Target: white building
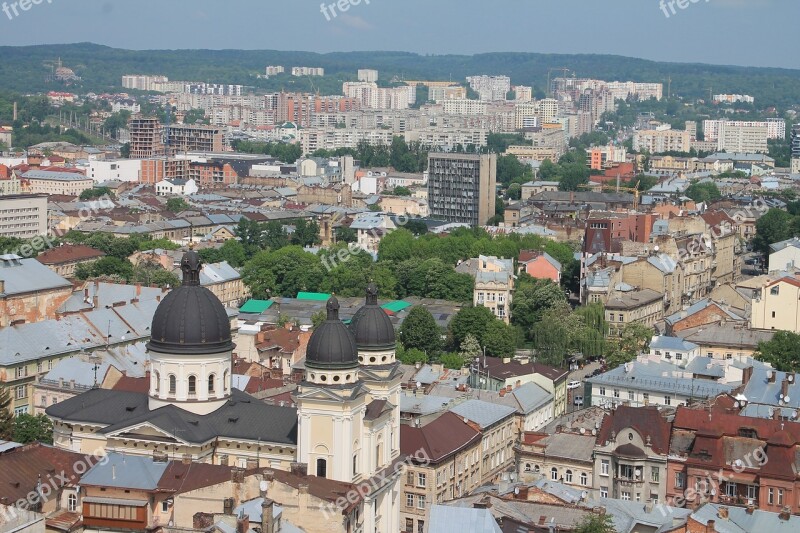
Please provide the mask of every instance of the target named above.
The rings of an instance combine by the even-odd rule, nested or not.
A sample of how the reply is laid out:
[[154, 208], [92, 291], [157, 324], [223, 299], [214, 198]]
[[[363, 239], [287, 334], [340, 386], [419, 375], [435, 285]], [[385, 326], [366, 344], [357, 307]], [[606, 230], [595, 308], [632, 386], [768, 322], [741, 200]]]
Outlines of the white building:
[[470, 88], [479, 94], [480, 100], [487, 101], [497, 101], [506, 100], [507, 93], [511, 90], [511, 82], [509, 77], [505, 76], [494, 76], [483, 75], [467, 77], [466, 80], [470, 86]]
[[87, 174], [95, 183], [101, 183], [109, 181], [135, 182], [139, 181], [141, 166], [141, 160], [119, 159], [115, 160], [95, 160], [89, 161], [89, 168]]
[[159, 196], [184, 195], [191, 195], [199, 191], [194, 179], [168, 179], [156, 183], [156, 191]]
[[454, 99], [444, 100], [442, 103], [442, 109], [445, 114], [467, 115], [484, 115], [487, 111], [487, 103], [484, 101], [472, 100], [464, 98], [466, 99]]
[[293, 67], [291, 71], [291, 76], [324, 76], [325, 74], [324, 68], [314, 67]]
[[379, 74], [377, 70], [371, 69], [359, 69], [357, 75], [359, 81], [366, 82], [373, 82], [373, 83], [378, 81]]
[[790, 271], [800, 268], [800, 238], [795, 237], [787, 240], [771, 244], [768, 265], [769, 272], [786, 271]]
[[267, 66], [265, 70], [266, 77], [267, 76], [273, 76], [284, 73], [286, 69], [282, 66]]

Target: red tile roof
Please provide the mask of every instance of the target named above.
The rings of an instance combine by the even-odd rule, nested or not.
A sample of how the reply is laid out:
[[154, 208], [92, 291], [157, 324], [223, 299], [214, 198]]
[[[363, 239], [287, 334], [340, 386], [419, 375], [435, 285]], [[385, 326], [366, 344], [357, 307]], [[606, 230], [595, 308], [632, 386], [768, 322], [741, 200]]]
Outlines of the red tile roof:
[[135, 377], [123, 376], [112, 388], [112, 390], [126, 392], [132, 392], [145, 394], [149, 393], [149, 377]]
[[179, 494], [223, 483], [232, 479], [233, 468], [228, 466], [199, 463], [184, 464], [178, 461], [171, 461], [158, 482], [158, 490]]
[[20, 499], [26, 498], [30, 492], [35, 490], [40, 475], [43, 483], [51, 483], [51, 489], [55, 485], [59, 491], [64, 485], [63, 479], [67, 479], [67, 484], [76, 483], [80, 480], [80, 475], [76, 472], [76, 468], [83, 468], [83, 473], [96, 462], [93, 458], [41, 444], [33, 444], [14, 449], [0, 455], [0, 499], [8, 499], [8, 504], [12, 504]]
[[437, 463], [449, 458], [458, 451], [466, 448], [480, 441], [481, 433], [453, 412], [446, 412], [433, 421], [422, 427], [417, 427], [402, 425], [400, 433], [400, 446], [402, 455], [415, 456], [420, 450], [424, 451], [433, 463]]
[[84, 245], [63, 245], [46, 251], [40, 254], [36, 259], [41, 263], [47, 265], [59, 265], [67, 263], [97, 259], [106, 255], [104, 252]]
[[670, 423], [662, 417], [660, 412], [654, 407], [640, 407], [636, 408], [622, 405], [611, 413], [604, 416], [598, 435], [597, 443], [602, 443], [611, 440], [612, 433], [618, 434], [627, 429], [634, 429], [645, 439], [649, 436], [651, 440], [651, 446], [654, 452], [665, 455], [669, 450], [671, 427]]

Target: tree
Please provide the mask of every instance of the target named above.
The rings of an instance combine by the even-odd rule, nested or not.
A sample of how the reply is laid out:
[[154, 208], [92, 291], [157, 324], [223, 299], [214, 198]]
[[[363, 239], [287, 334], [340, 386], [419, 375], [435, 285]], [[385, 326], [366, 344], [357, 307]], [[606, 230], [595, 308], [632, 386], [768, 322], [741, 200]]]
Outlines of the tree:
[[106, 256], [88, 264], [80, 265], [76, 269], [76, 276], [80, 279], [85, 279], [101, 277], [118, 277], [126, 281], [132, 277], [133, 271], [133, 266], [128, 260], [113, 256]]
[[569, 355], [576, 351], [576, 346], [585, 335], [586, 327], [583, 317], [573, 312], [567, 303], [563, 302], [543, 313], [542, 318], [532, 327], [532, 337], [539, 361], [554, 366], [561, 366]]
[[320, 310], [312, 315], [311, 318], [313, 328], [317, 328], [321, 324], [327, 319], [327, 314], [325, 310]]
[[686, 190], [685, 195], [698, 203], [708, 203], [714, 200], [721, 198], [721, 193], [715, 183], [711, 182], [697, 182], [689, 186]]
[[11, 410], [12, 398], [8, 388], [2, 384], [0, 384], [0, 440], [10, 441], [13, 437], [13, 424], [14, 418]]
[[404, 227], [409, 231], [410, 231], [416, 236], [424, 235], [428, 233], [428, 227], [424, 222], [420, 220], [416, 220], [412, 219], [407, 222]]
[[612, 516], [609, 514], [599, 514], [591, 513], [586, 515], [582, 521], [577, 526], [574, 533], [616, 533], [616, 529], [614, 527]]
[[393, 194], [399, 196], [411, 196], [411, 190], [408, 188], [403, 186], [399, 186], [394, 188]]
[[108, 187], [93, 187], [93, 188], [85, 190], [80, 194], [80, 200], [85, 201], [101, 198], [105, 196], [113, 197], [113, 195]]
[[467, 334], [460, 346], [459, 356], [465, 361], [472, 362], [483, 353], [482, 348], [477, 338], [471, 334]]
[[512, 357], [516, 349], [516, 336], [513, 328], [500, 320], [496, 319], [489, 323], [483, 336], [487, 354], [496, 357]]
[[520, 200], [522, 191], [520, 183], [512, 183], [508, 188], [506, 192], [508, 199], [513, 200]]
[[759, 342], [756, 358], [772, 365], [776, 370], [789, 372], [800, 370], [800, 335], [792, 332], [780, 330], [776, 332], [771, 340]]
[[167, 200], [166, 205], [167, 210], [176, 213], [189, 209], [190, 206], [183, 197], [172, 197]]
[[51, 421], [46, 415], [42, 414], [35, 416], [28, 414], [22, 414], [14, 419], [13, 430], [13, 440], [21, 444], [26, 444], [34, 442], [42, 442], [48, 444], [53, 444], [53, 426]]
[[312, 290], [321, 285], [324, 277], [320, 259], [315, 255], [305, 251], [300, 246], [288, 246], [272, 251], [261, 251], [245, 264], [242, 270], [242, 277], [245, 283], [251, 290], [251, 294], [257, 297], [278, 295], [286, 297], [295, 297], [298, 292]]
[[396, 357], [404, 364], [409, 365], [413, 365], [417, 363], [425, 364], [429, 361], [429, 357], [423, 351], [413, 348], [409, 349], [405, 349], [402, 344], [398, 344], [396, 352]]
[[794, 217], [785, 211], [773, 208], [768, 210], [764, 215], [760, 217], [756, 223], [756, 234], [753, 241], [753, 246], [755, 250], [765, 255], [769, 254], [770, 250], [769, 246], [774, 243], [789, 239], [793, 236], [792, 225]]
[[456, 346], [461, 346], [466, 340], [468, 336], [473, 336], [480, 345], [484, 345], [484, 336], [490, 323], [496, 320], [491, 310], [483, 306], [473, 307], [472, 306], [463, 308], [454, 316], [449, 325], [448, 331], [451, 345]]
[[444, 367], [449, 369], [458, 370], [462, 369], [465, 365], [465, 359], [458, 353], [451, 352], [443, 354], [439, 357], [439, 361]]
[[517, 292], [512, 303], [512, 319], [514, 324], [519, 325], [528, 337], [532, 336], [531, 328], [540, 321], [544, 313], [549, 310], [566, 303], [566, 297], [560, 286], [548, 279], [535, 279], [523, 274], [519, 280]]
[[378, 254], [381, 261], [401, 262], [411, 258], [411, 253], [414, 241], [414, 236], [408, 229], [400, 228], [384, 236], [381, 240], [379, 246]]
[[631, 322], [625, 326], [619, 338], [615, 341], [609, 341], [609, 352], [606, 358], [606, 364], [609, 369], [615, 368], [621, 365], [635, 360], [639, 354], [646, 350], [650, 340], [654, 332], [652, 328], [636, 322]]
[[439, 353], [442, 347], [441, 331], [431, 313], [425, 307], [417, 306], [411, 310], [406, 318], [403, 322], [400, 331], [400, 338], [403, 344], [407, 348], [414, 348], [423, 351], [430, 357]]
[[316, 221], [308, 221], [304, 219], [301, 219], [296, 222], [294, 234], [292, 234], [291, 243], [297, 245], [305, 247], [313, 246], [321, 242], [319, 226]]
[[358, 238], [356, 230], [354, 230], [346, 226], [340, 226], [335, 229], [334, 233], [336, 241], [337, 242], [347, 243], [356, 242]]
[[229, 239], [219, 248], [204, 248], [198, 252], [204, 264], [219, 263], [225, 261], [230, 265], [236, 268], [243, 266], [247, 258], [246, 252], [244, 247], [240, 242], [235, 239]]

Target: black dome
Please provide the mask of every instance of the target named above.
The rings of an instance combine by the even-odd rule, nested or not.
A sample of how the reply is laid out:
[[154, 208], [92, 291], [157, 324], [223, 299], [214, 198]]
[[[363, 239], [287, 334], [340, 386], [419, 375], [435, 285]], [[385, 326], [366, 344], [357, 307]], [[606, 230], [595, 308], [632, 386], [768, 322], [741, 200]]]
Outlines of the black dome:
[[230, 323], [226, 310], [217, 297], [210, 290], [200, 286], [201, 261], [197, 253], [192, 250], [184, 254], [181, 263], [183, 274], [183, 283], [168, 294], [159, 305], [154, 315], [151, 328], [151, 341], [146, 345], [148, 349], [167, 354], [213, 354], [233, 350]]
[[327, 319], [315, 329], [309, 341], [306, 354], [306, 366], [310, 368], [327, 369], [344, 369], [358, 366], [358, 354], [355, 339], [350, 331], [341, 321], [338, 314], [340, 306], [334, 295], [327, 301]]
[[350, 326], [358, 347], [370, 349], [393, 348], [396, 344], [395, 330], [391, 321], [384, 310], [378, 306], [378, 290], [376, 284], [372, 283], [367, 287], [366, 296], [366, 304], [358, 310], [352, 319]]

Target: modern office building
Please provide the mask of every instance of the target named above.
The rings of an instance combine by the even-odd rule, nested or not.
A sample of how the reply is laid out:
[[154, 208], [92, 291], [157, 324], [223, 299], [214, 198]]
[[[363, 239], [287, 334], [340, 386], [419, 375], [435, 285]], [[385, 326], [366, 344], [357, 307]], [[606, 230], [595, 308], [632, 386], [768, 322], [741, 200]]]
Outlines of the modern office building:
[[496, 170], [497, 160], [495, 154], [430, 153], [429, 160], [428, 198], [432, 217], [450, 222], [467, 223], [473, 225], [485, 225], [495, 213], [496, 185]]

